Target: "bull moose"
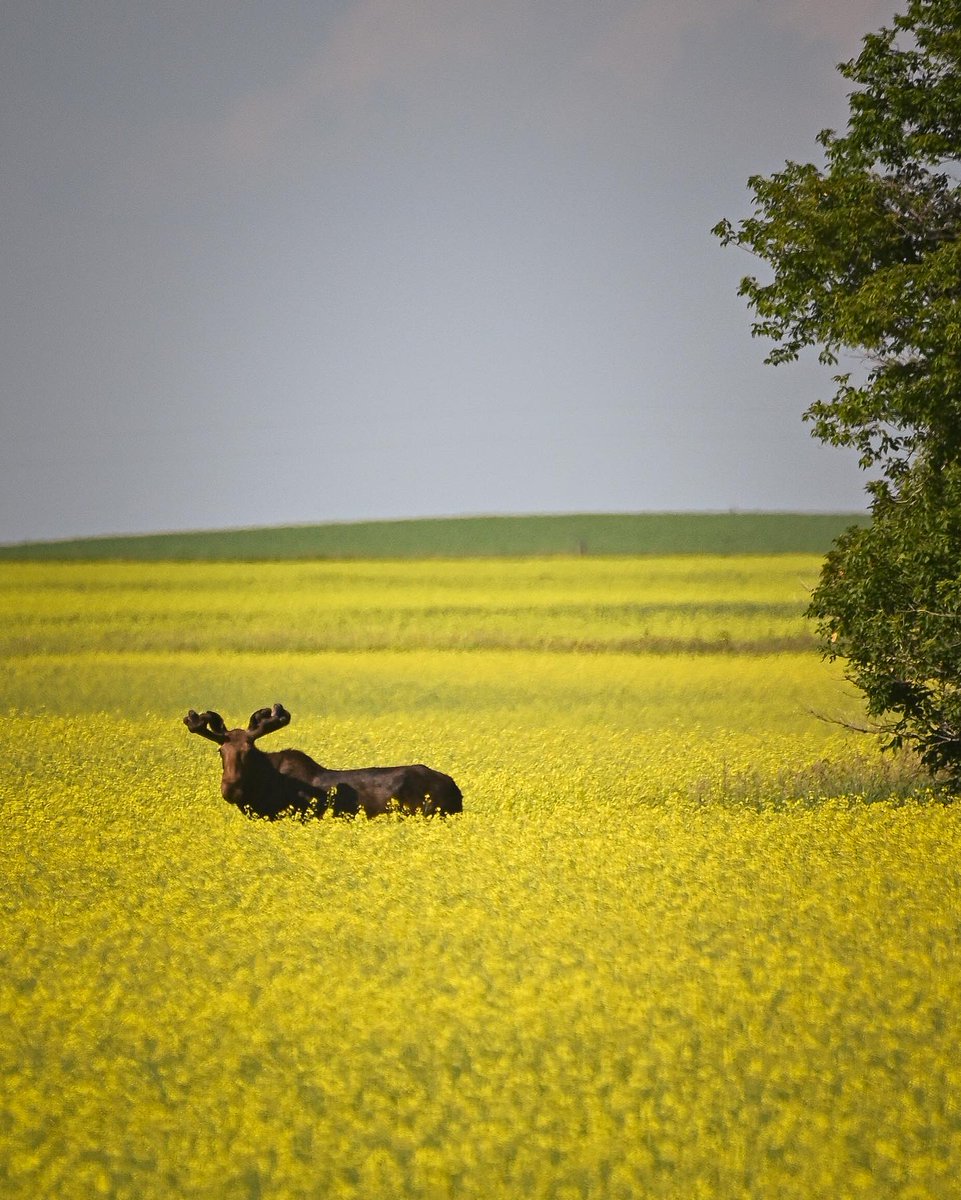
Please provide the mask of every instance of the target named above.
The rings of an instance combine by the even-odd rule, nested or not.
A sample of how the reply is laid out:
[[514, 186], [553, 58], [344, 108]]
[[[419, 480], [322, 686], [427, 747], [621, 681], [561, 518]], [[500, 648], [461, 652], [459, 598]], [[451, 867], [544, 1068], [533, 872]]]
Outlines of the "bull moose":
[[363, 811], [368, 818], [392, 811], [430, 815], [445, 815], [462, 812], [462, 793], [452, 778], [421, 764], [344, 770], [329, 770], [298, 749], [263, 752], [255, 744], [258, 739], [289, 724], [292, 715], [278, 702], [272, 709], [262, 708], [252, 713], [247, 728], [228, 730], [219, 713], [189, 711], [183, 722], [189, 730], [218, 744], [223, 767], [221, 790], [224, 799], [252, 817], [262, 817], [272, 820], [291, 813], [306, 818], [330, 811], [336, 816], [350, 816]]

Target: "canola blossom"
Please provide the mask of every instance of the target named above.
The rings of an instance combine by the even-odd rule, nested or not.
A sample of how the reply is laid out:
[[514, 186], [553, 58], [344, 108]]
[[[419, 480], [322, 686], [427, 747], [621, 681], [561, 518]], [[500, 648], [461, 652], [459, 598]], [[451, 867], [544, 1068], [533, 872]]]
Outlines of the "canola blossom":
[[[0, 589], [10, 637], [3, 670], [0, 988], [0, 1192], [4, 1197], [440, 1198], [929, 1198], [959, 1195], [961, 1064], [954, 1015], [961, 982], [961, 811], [928, 788], [905, 759], [881, 758], [870, 741], [817, 720], [811, 711], [856, 715], [838, 671], [804, 648], [772, 653], [782, 634], [764, 621], [736, 632], [750, 598], [753, 560], [688, 564], [716, 575], [714, 611], [688, 615], [687, 639], [740, 642], [740, 650], [624, 651], [605, 643], [634, 584], [693, 605], [674, 560], [444, 565], [453, 609], [488, 608], [474, 645], [462, 624], [462, 645], [431, 645], [431, 563], [389, 566], [412, 604], [407, 642], [390, 649], [386, 629], [362, 649], [324, 643], [323, 609], [391, 612], [380, 578], [333, 563], [327, 600], [297, 588], [323, 588], [324, 564], [290, 565], [2, 567]], [[425, 760], [454, 775], [465, 793], [465, 814], [448, 820], [250, 822], [220, 799], [218, 754], [179, 723], [188, 706], [217, 707], [233, 724], [278, 699], [294, 714], [272, 745], [297, 745], [333, 767]], [[541, 607], [563, 615], [558, 574], [569, 578], [578, 621], [591, 594], [598, 611], [580, 649], [533, 645]], [[757, 572], [756, 605], [801, 608], [808, 560]], [[226, 614], [247, 614], [258, 629], [278, 610], [278, 648], [235, 645]], [[554, 572], [552, 600], [530, 582], [539, 570]], [[188, 611], [194, 624], [178, 647], [174, 630]], [[484, 645], [493, 622], [500, 646]]]

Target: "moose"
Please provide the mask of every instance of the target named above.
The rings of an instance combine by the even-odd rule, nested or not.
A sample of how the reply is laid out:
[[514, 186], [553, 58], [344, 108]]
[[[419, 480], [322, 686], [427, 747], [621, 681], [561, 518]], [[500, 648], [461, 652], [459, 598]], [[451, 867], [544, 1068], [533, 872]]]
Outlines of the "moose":
[[183, 720], [189, 730], [218, 744], [223, 767], [221, 790], [223, 798], [249, 816], [273, 820], [291, 814], [307, 819], [330, 811], [334, 816], [353, 816], [362, 811], [369, 818], [393, 811], [444, 816], [462, 811], [462, 793], [452, 778], [421, 764], [344, 770], [329, 770], [298, 749], [263, 752], [255, 745], [258, 739], [289, 724], [292, 715], [278, 702], [271, 709], [263, 708], [252, 713], [247, 728], [228, 730], [221, 715], [212, 711], [198, 713], [191, 709]]

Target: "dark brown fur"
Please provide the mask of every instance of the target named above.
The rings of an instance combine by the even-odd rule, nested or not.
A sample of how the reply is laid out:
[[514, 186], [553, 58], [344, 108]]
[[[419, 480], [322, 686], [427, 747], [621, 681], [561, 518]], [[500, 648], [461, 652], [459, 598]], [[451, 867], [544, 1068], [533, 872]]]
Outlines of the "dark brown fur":
[[421, 764], [336, 771], [323, 767], [303, 752], [292, 748], [266, 754], [253, 744], [259, 737], [288, 725], [291, 715], [278, 703], [271, 708], [254, 711], [247, 729], [227, 730], [220, 714], [210, 711], [199, 714], [191, 710], [183, 720], [189, 730], [218, 743], [223, 764], [221, 795], [249, 815], [272, 819], [291, 813], [305, 818], [322, 814], [331, 808], [335, 815], [354, 815], [362, 810], [369, 818], [394, 810], [407, 813], [421, 812], [427, 815], [444, 815], [462, 812], [462, 794], [453, 779]]

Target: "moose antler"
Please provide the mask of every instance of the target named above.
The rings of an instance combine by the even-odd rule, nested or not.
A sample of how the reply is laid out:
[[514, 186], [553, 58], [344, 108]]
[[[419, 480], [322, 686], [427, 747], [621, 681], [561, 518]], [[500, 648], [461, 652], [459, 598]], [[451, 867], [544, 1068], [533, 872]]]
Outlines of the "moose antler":
[[202, 736], [219, 744], [223, 744], [227, 738], [228, 733], [223, 718], [217, 713], [213, 711], [208, 711], [199, 714], [191, 709], [184, 719], [184, 723], [191, 732]]
[[275, 703], [272, 709], [263, 708], [255, 711], [251, 716], [248, 726], [248, 731], [254, 740], [268, 733], [275, 731], [288, 725], [291, 719], [291, 715], [280, 703]]

